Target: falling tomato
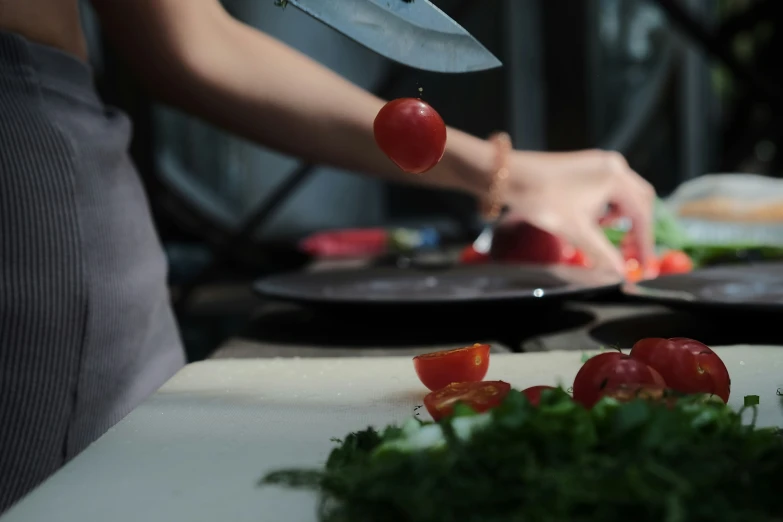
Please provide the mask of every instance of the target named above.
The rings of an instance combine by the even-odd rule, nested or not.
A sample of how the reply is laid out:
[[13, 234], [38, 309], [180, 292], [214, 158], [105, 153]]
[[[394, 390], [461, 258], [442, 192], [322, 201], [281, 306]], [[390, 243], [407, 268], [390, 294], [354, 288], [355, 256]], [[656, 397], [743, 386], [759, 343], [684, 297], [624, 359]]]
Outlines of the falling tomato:
[[481, 381], [488, 371], [490, 354], [490, 346], [485, 344], [476, 344], [472, 346], [435, 352], [420, 355], [413, 358], [414, 368], [421, 382], [430, 390], [438, 390], [452, 383], [475, 382]]
[[454, 406], [458, 403], [464, 403], [478, 413], [484, 412], [500, 405], [510, 391], [511, 387], [508, 383], [501, 381], [487, 381], [483, 382], [452, 383], [441, 389], [432, 392], [425, 396], [423, 401], [427, 410], [435, 421], [439, 420], [453, 413]]
[[444, 155], [447, 137], [446, 125], [440, 115], [427, 102], [414, 98], [400, 98], [389, 102], [380, 110], [374, 121], [374, 136], [379, 148], [403, 171], [414, 174], [421, 174], [433, 168]]

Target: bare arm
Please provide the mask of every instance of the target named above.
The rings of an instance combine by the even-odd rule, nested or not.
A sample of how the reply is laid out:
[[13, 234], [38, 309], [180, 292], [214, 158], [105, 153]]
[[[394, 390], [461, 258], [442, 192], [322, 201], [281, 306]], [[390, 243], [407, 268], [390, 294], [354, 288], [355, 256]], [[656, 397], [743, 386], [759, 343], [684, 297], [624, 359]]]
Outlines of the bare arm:
[[281, 42], [232, 18], [216, 0], [92, 0], [107, 33], [149, 89], [163, 100], [248, 139], [291, 155], [397, 181], [414, 181], [484, 196], [492, 181], [493, 149], [487, 142], [450, 128], [446, 153], [439, 166], [423, 176], [404, 174], [383, 155], [374, 142], [372, 126], [374, 118], [384, 102]]

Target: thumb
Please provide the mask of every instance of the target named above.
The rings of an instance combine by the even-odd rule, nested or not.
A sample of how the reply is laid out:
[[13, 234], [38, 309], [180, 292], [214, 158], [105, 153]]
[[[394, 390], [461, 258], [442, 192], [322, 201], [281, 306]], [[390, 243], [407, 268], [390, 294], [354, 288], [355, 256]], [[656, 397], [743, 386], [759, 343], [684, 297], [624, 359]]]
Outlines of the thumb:
[[625, 263], [621, 254], [608, 239], [599, 226], [591, 224], [582, 228], [573, 240], [573, 244], [584, 251], [596, 268], [615, 272], [624, 277], [625, 275]]

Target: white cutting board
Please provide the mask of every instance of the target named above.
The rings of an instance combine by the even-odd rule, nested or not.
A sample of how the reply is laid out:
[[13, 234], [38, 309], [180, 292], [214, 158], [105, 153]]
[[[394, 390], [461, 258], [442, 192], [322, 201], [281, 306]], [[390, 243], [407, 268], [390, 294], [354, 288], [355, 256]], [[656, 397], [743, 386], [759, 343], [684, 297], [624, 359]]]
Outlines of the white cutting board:
[[[329, 440], [370, 425], [379, 426], [408, 419], [426, 391], [418, 381], [409, 358], [218, 360], [188, 365], [155, 395], [2, 518], [4, 522], [315, 522], [315, 496], [310, 493], [254, 486], [263, 472], [281, 467], [320, 466], [334, 444]], [[783, 347], [737, 346], [717, 349], [729, 369], [733, 382], [732, 405], [741, 405], [744, 396], [752, 394], [761, 396], [759, 424], [783, 426], [783, 419], [776, 390], [783, 387]], [[540, 384], [570, 384], [582, 362], [580, 352], [493, 354], [487, 379], [502, 379], [520, 388]]]

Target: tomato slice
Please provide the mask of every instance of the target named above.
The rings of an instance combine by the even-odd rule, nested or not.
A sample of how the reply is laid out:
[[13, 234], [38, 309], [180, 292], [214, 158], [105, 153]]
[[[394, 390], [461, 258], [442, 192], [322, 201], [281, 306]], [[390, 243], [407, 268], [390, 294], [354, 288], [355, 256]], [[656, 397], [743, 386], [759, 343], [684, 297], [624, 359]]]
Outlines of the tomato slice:
[[430, 390], [438, 390], [452, 383], [473, 382], [481, 381], [488, 371], [490, 354], [490, 345], [476, 343], [473, 346], [424, 354], [413, 358], [414, 368], [421, 382]]
[[481, 413], [500, 405], [511, 389], [510, 384], [502, 381], [486, 381], [484, 382], [474, 382], [452, 383], [441, 389], [431, 392], [424, 397], [424, 405], [434, 420], [437, 421], [451, 414], [456, 404], [460, 402], [467, 405], [477, 412]]
[[664, 403], [671, 408], [676, 402], [676, 397], [670, 394], [670, 390], [666, 386], [650, 384], [631, 384], [625, 383], [608, 388], [601, 393], [601, 397], [610, 397], [622, 402], [629, 402], [638, 399], [659, 403]]
[[630, 353], [631, 357], [643, 362], [661, 374], [670, 388], [680, 393], [693, 394], [697, 393], [712, 394], [728, 402], [731, 384], [727, 368], [718, 355], [707, 346], [696, 340], [685, 338], [646, 338], [635, 343]]
[[666, 386], [664, 379], [657, 371], [641, 361], [619, 352], [605, 352], [590, 358], [580, 369], [575, 378], [573, 386], [573, 399], [587, 408], [591, 408], [603, 395], [607, 391], [626, 384], [641, 385]]
[[389, 101], [379, 112], [374, 121], [374, 136], [379, 148], [403, 171], [414, 174], [422, 174], [437, 165], [444, 155], [447, 137], [447, 131], [443, 119], [430, 105], [419, 99], [413, 98], [403, 98]]
[[674, 274], [687, 273], [692, 271], [694, 267], [693, 261], [691, 259], [686, 253], [678, 250], [669, 250], [660, 258], [660, 274]]
[[522, 391], [522, 394], [524, 394], [530, 403], [535, 406], [539, 405], [542, 392], [546, 390], [553, 390], [557, 388], [551, 387], [552, 386], [540, 385], [537, 386], [529, 387]]

